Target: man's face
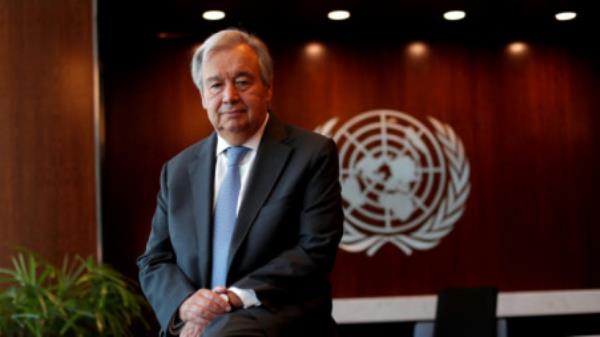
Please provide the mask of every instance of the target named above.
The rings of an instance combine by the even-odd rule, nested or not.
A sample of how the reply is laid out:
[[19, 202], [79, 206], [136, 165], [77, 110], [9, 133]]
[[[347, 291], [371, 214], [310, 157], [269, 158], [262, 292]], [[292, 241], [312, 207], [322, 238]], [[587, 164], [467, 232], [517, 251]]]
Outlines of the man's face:
[[261, 79], [257, 55], [252, 48], [245, 44], [241, 44], [231, 48], [218, 50], [208, 54], [202, 66], [202, 81], [203, 85], [202, 100], [203, 107], [207, 110], [209, 120], [217, 132], [226, 140], [233, 145], [240, 145], [252, 136], [264, 122], [272, 95], [272, 89], [264, 84]]

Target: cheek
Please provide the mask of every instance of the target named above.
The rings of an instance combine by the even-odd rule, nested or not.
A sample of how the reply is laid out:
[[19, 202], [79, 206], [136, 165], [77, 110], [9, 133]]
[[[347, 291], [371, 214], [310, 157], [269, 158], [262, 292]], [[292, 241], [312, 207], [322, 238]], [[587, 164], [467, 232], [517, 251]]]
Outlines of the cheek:
[[209, 99], [208, 100], [206, 92], [202, 92], [202, 91], [200, 92], [201, 102], [204, 109], [208, 109], [208, 105]]
[[212, 111], [207, 111], [207, 115], [208, 121], [213, 127], [214, 128], [218, 128], [220, 124], [219, 118], [218, 114], [214, 113], [210, 112]]
[[203, 107], [206, 112], [208, 117], [211, 121], [217, 118], [216, 108], [215, 103], [214, 101], [208, 99], [204, 99], [202, 102]]
[[216, 97], [209, 97], [203, 99], [203, 106], [209, 113], [218, 109], [218, 105], [219, 101]]

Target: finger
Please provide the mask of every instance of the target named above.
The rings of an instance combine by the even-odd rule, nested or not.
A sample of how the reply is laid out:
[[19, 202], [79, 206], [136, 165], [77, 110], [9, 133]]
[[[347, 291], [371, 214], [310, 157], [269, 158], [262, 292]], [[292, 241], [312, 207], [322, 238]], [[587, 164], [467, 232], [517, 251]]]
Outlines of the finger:
[[191, 325], [187, 324], [186, 324], [181, 331], [179, 336], [182, 337], [193, 337], [192, 334], [192, 330]]
[[215, 315], [222, 314], [230, 310], [230, 305], [217, 295], [213, 294], [210, 298], [206, 297], [201, 297], [193, 300], [187, 303], [183, 310], [183, 311], [200, 312], [210, 312]]
[[193, 324], [205, 326], [209, 324], [216, 316], [211, 317], [213, 318], [208, 319], [203, 317], [203, 316], [198, 315], [194, 315], [190, 317], [190, 319], [185, 323], [193, 323]]
[[[210, 310], [218, 314], [232, 310], [227, 297], [228, 296], [221, 296], [222, 294], [217, 292], [204, 289], [205, 291], [199, 293], [199, 297], [200, 296], [209, 301], [211, 306]], [[223, 294], [227, 293], [227, 289], [223, 287], [214, 288], [224, 292]]]
[[214, 288], [213, 287], [212, 291], [218, 294], [226, 293], [227, 292], [227, 288], [226, 288], [222, 286], [218, 286]]
[[198, 337], [204, 330], [206, 326], [205, 324], [195, 324], [197, 325], [193, 325], [192, 330], [194, 337]]
[[213, 292], [217, 293], [219, 296], [221, 298], [226, 302], [230, 304], [231, 304], [229, 296], [229, 292], [230, 292], [227, 288], [220, 286], [213, 288]]
[[196, 324], [190, 323], [186, 323], [186, 324], [180, 335], [180, 337], [199, 337], [199, 336], [204, 330], [205, 326], [203, 325]]
[[193, 304], [190, 304], [180, 315], [183, 321], [194, 321], [207, 320], [209, 321], [215, 318], [218, 314], [212, 311], [206, 307]]
[[240, 298], [236, 293], [229, 290], [227, 291], [228, 303], [234, 308], [241, 308], [243, 307], [243, 303]]
[[[179, 316], [185, 321], [190, 320], [191, 316], [195, 316], [199, 315], [209, 320], [214, 318], [214, 315], [218, 315], [231, 310], [229, 303], [225, 301], [218, 295], [214, 292], [207, 289], [201, 289], [184, 301], [180, 308]], [[212, 312], [212, 315], [207, 314]]]

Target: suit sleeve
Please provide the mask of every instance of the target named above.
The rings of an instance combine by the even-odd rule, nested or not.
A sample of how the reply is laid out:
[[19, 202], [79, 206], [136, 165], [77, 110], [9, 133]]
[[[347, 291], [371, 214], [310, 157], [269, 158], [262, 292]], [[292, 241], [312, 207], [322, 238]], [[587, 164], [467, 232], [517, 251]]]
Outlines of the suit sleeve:
[[296, 245], [291, 248], [283, 251], [265, 265], [255, 270], [238, 281], [233, 286], [244, 289], [254, 289], [263, 305], [268, 306], [280, 298], [299, 297], [306, 298], [307, 295], [320, 293], [316, 296], [330, 296], [329, 277], [343, 230], [343, 215], [339, 179], [339, 167], [337, 151], [335, 144], [331, 139], [321, 145], [310, 160], [306, 174], [309, 178], [307, 183], [299, 193], [303, 193], [301, 198], [302, 204], [299, 215], [299, 222]]
[[153, 218], [150, 236], [144, 254], [138, 258], [137, 263], [139, 270], [139, 280], [143, 291], [153, 308], [161, 327], [161, 335], [165, 335], [169, 328], [169, 323], [176, 313], [180, 304], [196, 290], [189, 280], [176, 264], [176, 257], [172, 247], [169, 231], [168, 215], [169, 200], [167, 172], [168, 163], [162, 167], [160, 189], [157, 198], [157, 206]]

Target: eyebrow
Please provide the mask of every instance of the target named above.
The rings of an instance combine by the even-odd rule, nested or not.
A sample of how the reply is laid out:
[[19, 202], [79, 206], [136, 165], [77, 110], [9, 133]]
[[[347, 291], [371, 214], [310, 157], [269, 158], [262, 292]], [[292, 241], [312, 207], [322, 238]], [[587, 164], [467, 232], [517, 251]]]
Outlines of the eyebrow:
[[254, 76], [251, 72], [245, 71], [239, 71], [239, 72], [235, 74], [234, 78], [242, 77], [243, 76], [247, 77], [254, 78]]
[[[237, 72], [234, 77], [234, 78], [238, 78], [244, 76], [244, 77], [255, 78], [254, 74], [252, 74], [252, 72], [242, 70], [242, 71]], [[206, 82], [210, 82], [221, 81], [222, 79], [222, 77], [218, 75], [214, 75], [216, 76], [207, 77]]]
[[211, 76], [206, 79], [206, 82], [211, 82], [220, 81], [221, 79], [221, 77], [219, 76]]

